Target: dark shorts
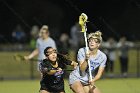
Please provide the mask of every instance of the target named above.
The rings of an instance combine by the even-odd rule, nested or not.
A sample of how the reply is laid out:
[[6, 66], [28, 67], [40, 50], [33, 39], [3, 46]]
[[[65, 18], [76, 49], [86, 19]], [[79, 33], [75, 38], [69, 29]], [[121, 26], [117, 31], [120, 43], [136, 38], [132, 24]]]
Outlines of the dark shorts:
[[64, 89], [64, 82], [63, 82], [56, 84], [51, 85], [46, 83], [42, 81], [41, 80], [40, 85], [41, 85], [40, 90], [45, 90], [49, 92], [54, 93], [65, 92]]

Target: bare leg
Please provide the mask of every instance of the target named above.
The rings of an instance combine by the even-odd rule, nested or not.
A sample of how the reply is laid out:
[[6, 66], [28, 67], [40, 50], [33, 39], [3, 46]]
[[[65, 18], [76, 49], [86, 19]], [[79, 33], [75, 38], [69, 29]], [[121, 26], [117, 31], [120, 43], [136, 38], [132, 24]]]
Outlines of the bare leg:
[[92, 87], [89, 92], [90, 93], [101, 93], [101, 92], [96, 86], [92, 86]]
[[89, 86], [84, 86], [85, 93], [101, 93], [99, 89], [95, 86], [87, 85]]
[[59, 92], [62, 93], [66, 93], [64, 92]]
[[85, 93], [89, 93], [90, 88], [91, 89], [90, 85], [86, 85], [88, 86], [84, 86], [84, 89]]
[[51, 93], [45, 90], [40, 90], [40, 93]]
[[71, 85], [71, 89], [76, 93], [85, 93], [84, 88], [83, 90], [83, 86], [80, 81], [76, 81], [75, 83]]

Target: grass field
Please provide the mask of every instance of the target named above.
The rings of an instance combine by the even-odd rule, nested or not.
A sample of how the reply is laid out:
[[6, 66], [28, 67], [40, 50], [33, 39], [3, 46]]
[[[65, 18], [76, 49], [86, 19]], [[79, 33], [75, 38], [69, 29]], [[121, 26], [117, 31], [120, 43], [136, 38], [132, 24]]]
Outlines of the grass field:
[[[32, 65], [31, 62], [25, 62], [27, 61], [19, 62], [15, 61], [13, 58], [13, 56], [16, 54], [27, 55], [30, 53], [26, 51], [27, 52], [0, 52], [0, 78], [30, 78], [31, 76], [31, 72], [32, 74], [31, 70], [32, 68], [33, 74], [34, 77], [38, 77], [39, 76], [37, 70], [37, 65], [36, 67], [37, 63], [36, 62], [32, 62]], [[140, 70], [137, 65], [137, 59], [138, 59], [137, 55], [137, 51], [135, 50], [130, 50], [129, 53], [129, 65], [128, 69], [129, 67], [128, 72], [130, 74], [135, 74], [136, 76], [137, 72], [137, 68], [138, 69]], [[114, 73], [116, 74], [120, 74], [120, 64], [118, 58], [117, 59], [115, 62]], [[139, 62], [139, 66], [140, 68], [140, 64]], [[71, 56], [71, 58], [73, 54], [74, 55], [73, 53]], [[10, 70], [10, 74], [9, 72]]]
[[[140, 79], [132, 78], [128, 78], [130, 79], [102, 79], [96, 82], [96, 84], [100, 89], [102, 92], [103, 93], [140, 93]], [[39, 80], [15, 80], [11, 81], [0, 81], [0, 93], [39, 93], [38, 91], [40, 86], [39, 85]], [[69, 88], [68, 83], [67, 79], [66, 81], [65, 79], [65, 81], [66, 85], [65, 83], [66, 88], [65, 86], [66, 93], [73, 93]]]
[[[33, 73], [32, 73], [35, 78], [39, 78], [40, 75], [36, 69], [36, 62], [32, 62], [32, 64], [29, 62], [17, 62], [13, 59], [13, 55], [19, 53], [17, 54], [26, 55], [30, 53], [28, 52], [0, 52], [0, 89], [0, 93], [38, 93], [40, 87], [38, 79], [34, 80], [29, 80], [31, 76], [31, 72], [33, 71]], [[120, 78], [118, 79], [102, 79], [96, 82], [96, 84], [100, 89], [102, 92], [103, 93], [140, 93], [140, 79], [138, 78], [128, 78], [122, 79], [124, 78]], [[136, 56], [137, 52], [136, 50], [130, 50], [129, 53], [129, 69], [128, 73], [136, 75], [137, 71], [137, 69], [140, 69], [137, 65], [137, 61], [138, 57]], [[118, 58], [115, 63], [114, 75], [115, 74], [120, 74], [120, 66]], [[66, 93], [73, 93], [69, 88], [67, 79], [66, 81], [65, 79], [65, 86]], [[11, 80], [12, 79], [29, 79], [27, 80]], [[8, 80], [9, 78], [10, 80]]]

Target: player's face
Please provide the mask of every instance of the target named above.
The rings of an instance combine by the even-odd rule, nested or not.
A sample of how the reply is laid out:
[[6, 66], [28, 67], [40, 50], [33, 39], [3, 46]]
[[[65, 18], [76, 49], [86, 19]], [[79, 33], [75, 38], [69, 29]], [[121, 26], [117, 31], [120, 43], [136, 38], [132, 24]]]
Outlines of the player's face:
[[43, 38], [47, 38], [49, 34], [49, 32], [43, 29], [41, 31], [41, 37]]
[[100, 44], [98, 40], [98, 39], [91, 38], [88, 40], [89, 48], [91, 49], [95, 49], [99, 48]]
[[57, 53], [55, 49], [51, 48], [47, 50], [47, 54], [48, 56], [47, 57], [49, 60], [54, 62], [55, 60], [56, 62], [57, 57]]

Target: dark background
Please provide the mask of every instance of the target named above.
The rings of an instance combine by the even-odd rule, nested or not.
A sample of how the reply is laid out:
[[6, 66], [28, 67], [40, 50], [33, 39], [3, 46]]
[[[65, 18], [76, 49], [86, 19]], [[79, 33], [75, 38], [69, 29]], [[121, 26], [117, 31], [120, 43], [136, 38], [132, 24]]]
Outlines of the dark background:
[[37, 25], [41, 27], [43, 24], [47, 24], [49, 26], [51, 33], [52, 36], [57, 38], [58, 37], [59, 37], [61, 33], [65, 32], [69, 34], [71, 26], [72, 26], [78, 21], [79, 17], [79, 15], [83, 12], [87, 14], [89, 18], [90, 23], [87, 23], [88, 28], [88, 32], [92, 32], [97, 30], [101, 30], [104, 36], [105, 41], [108, 37], [112, 36], [116, 38], [118, 41], [120, 37], [124, 35], [129, 39], [127, 40], [135, 41], [139, 41], [140, 39], [139, 31], [140, 29], [140, 0], [1, 0], [0, 3], [0, 36], [6, 38], [10, 40], [11, 36], [11, 34], [13, 30], [17, 24], [21, 24], [28, 36], [30, 31], [30, 30], [33, 25]]

